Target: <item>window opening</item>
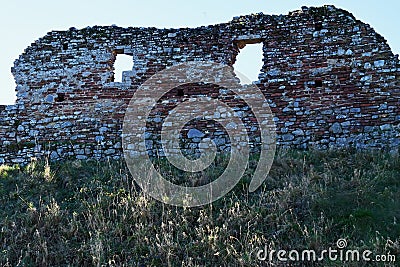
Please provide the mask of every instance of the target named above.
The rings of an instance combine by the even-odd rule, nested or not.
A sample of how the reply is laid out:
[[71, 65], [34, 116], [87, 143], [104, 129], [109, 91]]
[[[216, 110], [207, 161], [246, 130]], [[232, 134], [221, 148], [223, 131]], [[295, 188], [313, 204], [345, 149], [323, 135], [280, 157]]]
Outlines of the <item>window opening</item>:
[[116, 57], [116, 59], [114, 63], [114, 82], [123, 82], [123, 72], [126, 71], [131, 71], [133, 68], [133, 57], [128, 55], [122, 54], [117, 54]]
[[[251, 82], [258, 81], [258, 76], [263, 66], [263, 43], [251, 43], [251, 39], [247, 44], [241, 41], [241, 43], [238, 43], [238, 47], [240, 48], [238, 56], [237, 56], [235, 64], [233, 65], [235, 73], [240, 80], [240, 84], [248, 84], [249, 82], [245, 80], [249, 79]], [[246, 77], [247, 79], [238, 75], [238, 72]]]

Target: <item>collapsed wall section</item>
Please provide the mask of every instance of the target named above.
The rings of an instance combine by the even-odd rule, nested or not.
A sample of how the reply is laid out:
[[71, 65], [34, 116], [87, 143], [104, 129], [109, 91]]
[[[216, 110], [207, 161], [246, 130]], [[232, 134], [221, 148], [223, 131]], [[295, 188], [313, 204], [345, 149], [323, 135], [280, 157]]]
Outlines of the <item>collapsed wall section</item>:
[[[1, 108], [0, 137], [3, 144], [0, 154], [0, 163], [27, 163], [34, 157], [48, 156], [52, 159], [75, 158], [117, 158], [121, 156], [121, 129], [126, 107], [138, 87], [150, 77], [159, 71], [178, 63], [192, 61], [210, 61], [233, 65], [240, 50], [247, 44], [262, 43], [264, 65], [256, 83], [264, 94], [275, 116], [278, 144], [286, 147], [307, 148], [311, 147], [324, 148], [345, 146], [398, 149], [400, 116], [399, 77], [400, 65], [398, 56], [393, 55], [386, 41], [369, 26], [357, 20], [346, 11], [328, 5], [320, 8], [306, 8], [281, 16], [259, 14], [237, 17], [228, 23], [190, 29], [122, 28], [114, 26], [106, 27], [94, 26], [79, 30], [71, 27], [68, 31], [53, 31], [29, 46], [16, 61], [12, 70], [17, 84], [17, 105]], [[149, 119], [148, 135], [150, 155], [161, 155], [163, 150], [156, 145], [160, 136], [159, 131], [163, 120], [173, 106], [192, 97], [208, 95], [225, 101], [242, 113], [254, 148], [259, 145], [258, 128], [250, 122], [253, 115], [240, 101], [232, 101], [231, 93], [215, 86], [197, 84], [184, 86], [168, 93]], [[210, 137], [218, 141], [221, 151], [229, 150], [229, 141], [214, 122], [199, 121], [187, 128], [182, 134], [189, 140], [185, 148], [196, 147], [197, 137], [189, 138], [189, 128], [205, 129]], [[132, 56], [133, 68], [124, 72], [122, 82], [115, 82], [114, 63], [118, 53]], [[195, 134], [203, 137], [205, 132]]]

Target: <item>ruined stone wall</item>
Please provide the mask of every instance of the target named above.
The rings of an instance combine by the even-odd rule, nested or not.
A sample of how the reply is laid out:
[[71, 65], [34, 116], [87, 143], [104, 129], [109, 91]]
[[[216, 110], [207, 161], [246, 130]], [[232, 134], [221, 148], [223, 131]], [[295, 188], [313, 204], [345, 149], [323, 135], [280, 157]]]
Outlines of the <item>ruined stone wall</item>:
[[[206, 27], [173, 29], [104, 27], [96, 26], [79, 30], [71, 27], [68, 31], [53, 31], [30, 45], [16, 61], [12, 70], [17, 86], [17, 101], [14, 106], [0, 107], [0, 163], [28, 163], [31, 158], [47, 156], [52, 159], [73, 158], [119, 158], [121, 154], [121, 128], [126, 108], [135, 91], [147, 78], [161, 70], [180, 62], [197, 61], [214, 61], [232, 66], [241, 48], [250, 43], [263, 43], [264, 64], [256, 83], [265, 95], [275, 117], [278, 146], [305, 148], [313, 147], [322, 148], [345, 146], [398, 149], [400, 141], [400, 86], [400, 63], [397, 55], [393, 55], [386, 41], [368, 25], [356, 20], [350, 13], [332, 6], [318, 8], [303, 8], [288, 15], [274, 15], [256, 14], [234, 18], [231, 22]], [[240, 112], [250, 136], [253, 147], [257, 147], [259, 133], [250, 110], [223, 88], [198, 84], [175, 89], [168, 93], [154, 112], [149, 122], [148, 135], [151, 155], [162, 154], [156, 145], [162, 121], [173, 106], [194, 96], [208, 95], [226, 102]], [[229, 142], [223, 130], [212, 122], [199, 121], [197, 126], [218, 142], [220, 150], [229, 149]], [[117, 54], [131, 55], [133, 59], [133, 70], [124, 72], [123, 83], [114, 82], [113, 65]], [[191, 143], [196, 143], [202, 134], [187, 135], [188, 130], [182, 134], [188, 139], [187, 148], [194, 147]]]

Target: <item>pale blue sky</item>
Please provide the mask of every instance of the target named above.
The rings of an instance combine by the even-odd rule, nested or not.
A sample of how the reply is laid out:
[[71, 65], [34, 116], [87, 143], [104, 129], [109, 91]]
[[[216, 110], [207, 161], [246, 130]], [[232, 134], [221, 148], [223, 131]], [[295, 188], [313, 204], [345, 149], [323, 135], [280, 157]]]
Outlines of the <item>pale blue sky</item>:
[[[15, 97], [15, 84], [10, 69], [14, 61], [30, 43], [43, 36], [48, 32], [54, 30], [66, 30], [71, 27], [82, 28], [95, 25], [108, 25], [115, 24], [122, 27], [135, 26], [153, 26], [162, 28], [193, 27], [230, 21], [234, 16], [262, 12], [266, 14], [286, 14], [290, 11], [296, 10], [303, 6], [321, 6], [327, 4], [332, 4], [350, 11], [359, 19], [370, 24], [387, 39], [395, 54], [400, 53], [400, 37], [397, 29], [400, 24], [400, 1], [396, 0], [379, 1], [363, 0], [300, 1], [234, 0], [204, 0], [200, 1], [178, 0], [136, 1], [132, 0], [120, 1], [101, 0], [91, 1], [78, 0], [60, 1], [25, 1], [18, 0], [14, 1], [2, 1], [0, 20], [1, 24], [0, 33], [1, 37], [0, 48], [1, 53], [0, 62], [0, 104], [12, 104]], [[245, 68], [252, 72], [251, 65]]]

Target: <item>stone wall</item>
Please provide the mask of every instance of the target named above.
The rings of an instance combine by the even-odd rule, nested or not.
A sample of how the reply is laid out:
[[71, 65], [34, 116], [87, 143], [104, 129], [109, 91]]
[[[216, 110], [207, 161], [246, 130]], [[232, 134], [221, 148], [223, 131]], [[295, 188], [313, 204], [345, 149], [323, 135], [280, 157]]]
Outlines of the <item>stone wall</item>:
[[[16, 61], [12, 70], [17, 86], [17, 100], [14, 106], [0, 107], [0, 163], [27, 163], [34, 157], [48, 156], [52, 159], [75, 158], [79, 159], [96, 158], [121, 158], [121, 128], [127, 106], [136, 89], [149, 77], [168, 66], [187, 61], [214, 61], [232, 66], [239, 52], [246, 44], [263, 43], [263, 66], [256, 83], [268, 100], [276, 124], [278, 145], [287, 147], [304, 148], [314, 147], [324, 149], [331, 147], [383, 148], [397, 151], [400, 143], [400, 64], [398, 56], [393, 54], [385, 39], [373, 30], [369, 25], [357, 20], [349, 12], [330, 6], [307, 8], [284, 15], [266, 15], [261, 13], [238, 17], [227, 23], [189, 29], [128, 28], [96, 26], [79, 29], [71, 28], [67, 31], [53, 31], [30, 45]], [[216, 86], [196, 84], [175, 89], [168, 93], [155, 111], [149, 123], [148, 134], [150, 154], [161, 154], [156, 145], [162, 120], [173, 106], [191, 96], [208, 95], [226, 102], [240, 112], [248, 130], [253, 147], [257, 147], [258, 127], [253, 123], [251, 110], [225, 90]], [[190, 143], [195, 143], [206, 133], [218, 142], [220, 150], [229, 150], [229, 143], [223, 130], [213, 122], [199, 121], [193, 125], [202, 132], [193, 131], [187, 136], [190, 126], [182, 134], [187, 139], [186, 148], [196, 148]], [[134, 63], [132, 70], [124, 72], [123, 83], [114, 82], [113, 65], [118, 54], [131, 55]]]

